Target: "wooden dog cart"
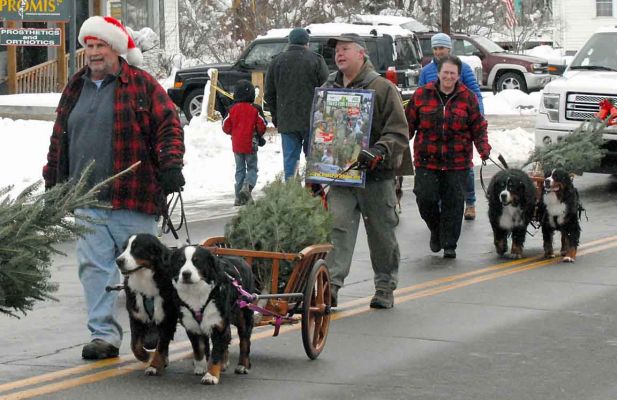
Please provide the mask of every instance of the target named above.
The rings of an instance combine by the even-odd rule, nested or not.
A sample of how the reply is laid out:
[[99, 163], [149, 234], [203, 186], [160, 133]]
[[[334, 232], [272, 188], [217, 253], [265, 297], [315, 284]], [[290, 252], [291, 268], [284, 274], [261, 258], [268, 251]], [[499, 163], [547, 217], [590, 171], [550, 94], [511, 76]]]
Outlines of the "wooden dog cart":
[[[268, 301], [263, 308], [268, 311], [255, 326], [275, 325], [274, 337], [277, 333], [281, 324], [292, 324], [301, 321], [302, 338], [305, 351], [309, 359], [316, 359], [324, 348], [329, 328], [331, 313], [331, 302], [330, 279], [325, 257], [333, 247], [331, 244], [320, 244], [307, 247], [298, 253], [290, 253], [259, 251], [230, 248], [224, 237], [210, 237], [201, 245], [217, 255], [243, 257], [251, 267], [258, 260], [268, 260], [272, 262], [271, 293], [258, 295], [258, 301], [263, 299]], [[283, 259], [292, 263], [292, 270], [289, 278], [282, 293], [278, 293], [280, 264]]]

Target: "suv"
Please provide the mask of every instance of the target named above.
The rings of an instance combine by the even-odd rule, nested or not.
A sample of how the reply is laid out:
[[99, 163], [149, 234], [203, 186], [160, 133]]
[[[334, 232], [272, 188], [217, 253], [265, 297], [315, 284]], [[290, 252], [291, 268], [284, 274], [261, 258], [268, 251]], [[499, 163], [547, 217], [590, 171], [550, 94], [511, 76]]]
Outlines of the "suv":
[[[576, 129], [582, 122], [593, 118], [599, 109], [599, 103], [604, 99], [609, 99], [613, 104], [617, 104], [617, 28], [601, 28], [595, 32], [577, 53], [561, 78], [554, 80], [545, 87], [541, 99], [535, 126], [535, 144], [539, 147], [560, 141], [564, 137]], [[608, 126], [603, 135], [604, 143], [603, 148], [607, 151], [598, 168], [587, 172], [617, 173], [617, 126]]]
[[[552, 78], [547, 69], [548, 65], [547, 60], [541, 58], [519, 54], [509, 53], [492, 41], [484, 37], [475, 35], [471, 36], [456, 33], [451, 35], [453, 42], [453, 54], [460, 56], [477, 56], [482, 62], [482, 79], [480, 83], [481, 87], [499, 92], [505, 89], [518, 89], [525, 92], [542, 89]], [[438, 32], [417, 33], [419, 38], [424, 56], [422, 64], [424, 65], [431, 61], [432, 57], [431, 37]]]
[[[309, 45], [311, 50], [323, 56], [331, 72], [336, 71], [333, 49], [327, 46], [327, 40], [342, 33], [358, 33], [365, 39], [369, 56], [376, 70], [395, 84], [405, 99], [409, 98], [417, 86], [422, 56], [418, 39], [411, 31], [395, 26], [373, 26], [337, 23], [313, 24], [306, 27], [311, 34]], [[175, 104], [181, 108], [188, 120], [200, 114], [205, 86], [208, 80], [207, 70], [211, 68], [218, 68], [219, 86], [228, 92], [233, 92], [235, 84], [239, 79], [250, 79], [253, 72], [265, 72], [271, 60], [287, 48], [289, 29], [275, 29], [255, 39], [243, 52], [238, 61], [232, 64], [211, 64], [188, 69], [179, 70], [176, 74], [173, 88], [168, 89], [168, 93]], [[217, 93], [215, 108], [224, 116], [231, 100]]]

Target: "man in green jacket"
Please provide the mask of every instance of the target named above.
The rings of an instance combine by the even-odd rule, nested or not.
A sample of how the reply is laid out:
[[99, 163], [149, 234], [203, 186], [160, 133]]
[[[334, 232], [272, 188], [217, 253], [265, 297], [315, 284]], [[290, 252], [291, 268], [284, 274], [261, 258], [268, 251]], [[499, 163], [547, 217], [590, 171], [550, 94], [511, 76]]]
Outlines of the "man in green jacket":
[[370, 303], [371, 308], [385, 309], [392, 308], [394, 303], [393, 292], [397, 286], [400, 257], [399, 248], [394, 229], [397, 223], [395, 189], [395, 176], [410, 174], [412, 170], [409, 148], [408, 129], [401, 98], [395, 86], [377, 73], [368, 58], [364, 40], [357, 34], [350, 33], [328, 40], [328, 46], [335, 48], [335, 59], [338, 70], [337, 74], [332, 74], [323, 86], [328, 87], [366, 89], [375, 90], [375, 98], [369, 148], [361, 152], [356, 161], [367, 168], [365, 188], [332, 186], [328, 194], [328, 206], [334, 217], [332, 240], [334, 247], [326, 259], [331, 275], [331, 289], [333, 306], [337, 305], [337, 293], [349, 272], [361, 216], [364, 220], [370, 252], [376, 292]]

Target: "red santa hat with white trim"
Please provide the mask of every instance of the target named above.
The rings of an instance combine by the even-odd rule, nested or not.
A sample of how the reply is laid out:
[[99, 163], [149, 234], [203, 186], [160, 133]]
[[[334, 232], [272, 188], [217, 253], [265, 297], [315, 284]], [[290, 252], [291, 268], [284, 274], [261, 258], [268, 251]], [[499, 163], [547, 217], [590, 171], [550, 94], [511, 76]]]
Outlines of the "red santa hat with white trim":
[[107, 16], [92, 16], [82, 24], [78, 38], [80, 44], [85, 47], [88, 39], [96, 39], [104, 41], [114, 50], [122, 55], [126, 55], [126, 59], [129, 64], [138, 66], [142, 64], [143, 58], [141, 51], [137, 48], [133, 39], [122, 24], [115, 18]]

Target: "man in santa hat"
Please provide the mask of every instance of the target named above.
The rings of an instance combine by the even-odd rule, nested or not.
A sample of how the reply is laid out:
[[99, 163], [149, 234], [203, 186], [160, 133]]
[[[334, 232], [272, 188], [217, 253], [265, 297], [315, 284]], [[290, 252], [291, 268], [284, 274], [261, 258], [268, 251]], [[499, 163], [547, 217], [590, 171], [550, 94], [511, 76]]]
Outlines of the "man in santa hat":
[[120, 282], [120, 274], [115, 262], [129, 236], [136, 233], [155, 233], [157, 220], [165, 206], [166, 195], [180, 191], [185, 182], [182, 173], [184, 150], [183, 131], [174, 105], [158, 82], [146, 72], [136, 67], [142, 60], [142, 55], [123, 25], [112, 17], [93, 16], [83, 23], [78, 38], [85, 51], [87, 65], [71, 77], [61, 96], [43, 174], [46, 189], [58, 183], [77, 179], [93, 159], [95, 163], [88, 183], [92, 186], [140, 161], [141, 163], [134, 171], [115, 180], [101, 190], [97, 207], [76, 209], [77, 222], [90, 228], [90, 232], [77, 241], [78, 274], [85, 293], [91, 341], [82, 348], [83, 359], [103, 359], [117, 356], [122, 337], [122, 329], [115, 316], [117, 292], [106, 292], [105, 287]]

